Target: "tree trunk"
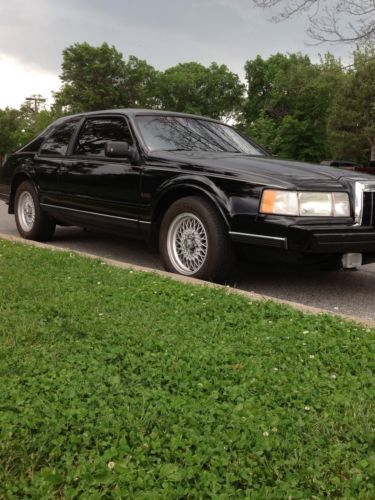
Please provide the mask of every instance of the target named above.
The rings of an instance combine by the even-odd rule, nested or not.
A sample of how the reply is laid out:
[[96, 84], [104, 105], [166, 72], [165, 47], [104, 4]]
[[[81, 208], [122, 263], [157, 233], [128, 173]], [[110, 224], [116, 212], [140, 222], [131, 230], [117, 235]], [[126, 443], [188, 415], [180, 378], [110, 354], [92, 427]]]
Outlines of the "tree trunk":
[[371, 162], [375, 161], [375, 142], [372, 142], [371, 145], [371, 156], [370, 160]]

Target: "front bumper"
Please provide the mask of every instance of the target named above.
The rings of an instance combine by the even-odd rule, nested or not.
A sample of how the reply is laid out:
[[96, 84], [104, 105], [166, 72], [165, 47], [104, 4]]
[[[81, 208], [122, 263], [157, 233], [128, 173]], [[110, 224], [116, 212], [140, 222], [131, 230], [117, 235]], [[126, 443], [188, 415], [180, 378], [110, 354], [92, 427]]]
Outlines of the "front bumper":
[[348, 227], [336, 226], [329, 227], [325, 226], [302, 226], [297, 225], [288, 227], [287, 236], [287, 241], [288, 249], [305, 253], [325, 254], [330, 253], [370, 253], [375, 252], [375, 227], [351, 226]]
[[[285, 250], [306, 254], [314, 254], [319, 255], [352, 253], [375, 254], [375, 227], [369, 227], [349, 225], [310, 225], [293, 224], [286, 226], [279, 225], [276, 229], [274, 224], [271, 231], [266, 234], [263, 227], [263, 234], [257, 231], [251, 233], [229, 232], [232, 241], [248, 245], [254, 245], [260, 247], [272, 247], [276, 249]], [[269, 225], [267, 229], [271, 229]]]

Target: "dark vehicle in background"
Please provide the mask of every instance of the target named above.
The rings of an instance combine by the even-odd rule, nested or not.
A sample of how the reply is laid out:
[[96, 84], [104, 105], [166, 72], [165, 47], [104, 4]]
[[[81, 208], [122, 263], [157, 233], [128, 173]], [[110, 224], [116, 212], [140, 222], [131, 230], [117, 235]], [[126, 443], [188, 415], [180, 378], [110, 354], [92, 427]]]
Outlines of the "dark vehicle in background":
[[341, 168], [347, 170], [349, 170], [368, 174], [375, 175], [375, 161], [370, 161], [367, 167], [359, 164], [355, 162], [344, 160], [324, 160], [320, 164]]
[[212, 280], [223, 280], [231, 271], [235, 249], [239, 244], [249, 255], [284, 260], [296, 259], [328, 261], [348, 268], [375, 261], [375, 179], [365, 175], [328, 166], [316, 165], [274, 158], [233, 128], [212, 119], [179, 113], [131, 109], [121, 109], [79, 114], [59, 119], [30, 143], [9, 157], [0, 170], [0, 197], [9, 204], [9, 213], [14, 214], [19, 232], [25, 239], [46, 240], [52, 238], [56, 225], [74, 225], [138, 237], [158, 244], [163, 262], [167, 270], [185, 275]]

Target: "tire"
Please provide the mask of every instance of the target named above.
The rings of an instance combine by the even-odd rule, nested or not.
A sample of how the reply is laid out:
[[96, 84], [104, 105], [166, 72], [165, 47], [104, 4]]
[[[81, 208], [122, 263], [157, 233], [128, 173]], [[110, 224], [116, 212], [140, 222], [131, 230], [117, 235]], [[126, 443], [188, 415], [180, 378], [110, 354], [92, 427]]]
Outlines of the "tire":
[[171, 272], [200, 279], [223, 282], [227, 279], [233, 266], [234, 258], [233, 250], [227, 229], [222, 218], [215, 208], [206, 200], [197, 196], [183, 198], [173, 203], [166, 212], [162, 221], [159, 236], [159, 247], [162, 260], [165, 269]]
[[36, 191], [31, 182], [25, 181], [18, 186], [15, 197], [15, 216], [17, 228], [20, 234], [23, 238], [38, 241], [46, 241], [52, 238], [55, 230], [56, 224], [41, 210]]

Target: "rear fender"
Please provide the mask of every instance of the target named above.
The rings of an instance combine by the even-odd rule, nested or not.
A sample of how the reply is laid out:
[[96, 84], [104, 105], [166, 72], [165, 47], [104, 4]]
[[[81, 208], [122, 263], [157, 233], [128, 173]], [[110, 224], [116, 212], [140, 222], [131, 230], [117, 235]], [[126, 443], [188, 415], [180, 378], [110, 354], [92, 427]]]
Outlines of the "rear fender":
[[13, 177], [11, 182], [11, 186], [9, 203], [8, 214], [14, 214], [15, 195], [19, 185], [23, 182], [26, 181], [30, 182], [33, 186], [37, 194], [38, 192], [37, 187], [30, 173], [26, 171], [20, 170]]

